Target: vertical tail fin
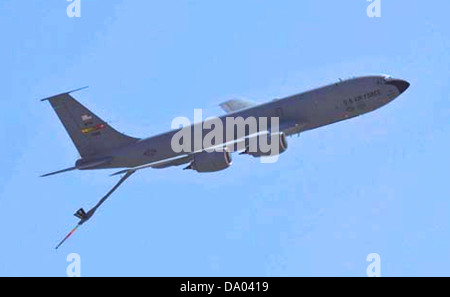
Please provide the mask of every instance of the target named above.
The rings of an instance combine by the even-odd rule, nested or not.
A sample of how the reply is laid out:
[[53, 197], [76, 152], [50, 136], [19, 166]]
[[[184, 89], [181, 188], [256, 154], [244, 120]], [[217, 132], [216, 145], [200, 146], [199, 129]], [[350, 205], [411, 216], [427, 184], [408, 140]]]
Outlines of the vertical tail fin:
[[82, 157], [86, 157], [98, 155], [104, 155], [112, 150], [138, 141], [139, 139], [128, 136], [118, 132], [72, 97], [70, 93], [80, 90], [75, 90], [40, 100], [43, 101], [49, 101], [73, 142]]

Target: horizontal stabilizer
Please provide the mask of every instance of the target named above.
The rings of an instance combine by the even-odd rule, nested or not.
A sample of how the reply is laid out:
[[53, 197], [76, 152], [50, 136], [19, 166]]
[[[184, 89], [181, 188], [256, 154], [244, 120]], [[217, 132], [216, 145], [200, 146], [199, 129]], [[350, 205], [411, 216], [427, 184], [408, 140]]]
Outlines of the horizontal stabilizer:
[[61, 173], [62, 173], [75, 170], [76, 169], [78, 168], [76, 167], [73, 167], [65, 169], [50, 173], [43, 175], [40, 176], [42, 177], [46, 177], [54, 175]]

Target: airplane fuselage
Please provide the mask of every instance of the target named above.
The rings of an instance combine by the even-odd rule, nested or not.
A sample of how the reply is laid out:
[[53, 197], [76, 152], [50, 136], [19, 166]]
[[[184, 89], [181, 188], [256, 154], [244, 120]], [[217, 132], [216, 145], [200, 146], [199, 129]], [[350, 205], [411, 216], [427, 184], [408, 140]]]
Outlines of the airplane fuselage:
[[[251, 116], [257, 119], [264, 118], [279, 117], [279, 129], [288, 136], [348, 119], [364, 114], [379, 108], [392, 101], [408, 88], [410, 84], [405, 81], [384, 76], [366, 76], [346, 80], [285, 98], [254, 106], [218, 117], [223, 123], [223, 139], [226, 139], [226, 127], [225, 120], [229, 117], [246, 119]], [[111, 152], [112, 159], [109, 163], [96, 168], [113, 168], [134, 167], [174, 157], [183, 154], [174, 152], [171, 148], [171, 141], [178, 129], [140, 140], [133, 144], [115, 151]], [[193, 132], [199, 124], [204, 136], [211, 130], [204, 128], [205, 121], [191, 126]]]

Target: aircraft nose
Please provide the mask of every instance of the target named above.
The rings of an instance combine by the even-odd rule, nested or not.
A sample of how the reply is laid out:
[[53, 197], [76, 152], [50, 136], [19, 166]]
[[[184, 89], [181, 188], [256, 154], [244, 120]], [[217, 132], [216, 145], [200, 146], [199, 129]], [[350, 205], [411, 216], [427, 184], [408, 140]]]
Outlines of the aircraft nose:
[[387, 80], [386, 84], [395, 86], [398, 90], [400, 94], [407, 90], [408, 89], [410, 85], [410, 83], [404, 80], [398, 79], [392, 79], [388, 81]]

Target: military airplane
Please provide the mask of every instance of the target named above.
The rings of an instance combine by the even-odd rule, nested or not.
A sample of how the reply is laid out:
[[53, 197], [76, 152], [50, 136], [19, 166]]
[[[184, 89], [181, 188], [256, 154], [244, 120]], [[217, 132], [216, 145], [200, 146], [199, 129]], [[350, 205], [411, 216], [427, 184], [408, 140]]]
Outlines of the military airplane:
[[[74, 170], [86, 170], [119, 168], [124, 169], [112, 175], [123, 175], [117, 184], [92, 208], [86, 213], [82, 207], [74, 214], [80, 220], [75, 228], [57, 245], [57, 250], [77, 228], [89, 220], [96, 211], [117, 188], [134, 173], [142, 169], [151, 168], [159, 169], [187, 164], [186, 168], [202, 173], [224, 170], [231, 165], [231, 153], [225, 140], [213, 145], [224, 146], [224, 150], [208, 151], [205, 147], [189, 152], [175, 152], [171, 145], [173, 137], [182, 129], [178, 129], [146, 138], [135, 138], [119, 132], [81, 104], [70, 95], [79, 89], [43, 99], [41, 101], [49, 101], [81, 156], [72, 167], [43, 175], [43, 177]], [[272, 126], [267, 126], [266, 133], [277, 138], [278, 147], [277, 155], [288, 149], [286, 137], [351, 118], [373, 111], [392, 101], [405, 91], [410, 85], [407, 81], [384, 75], [357, 77], [339, 81], [329, 85], [285, 98], [260, 104], [244, 100], [232, 99], [220, 105], [227, 114], [217, 118], [224, 123], [227, 118], [240, 118], [247, 119], [252, 117], [259, 121], [264, 118], [278, 118], [278, 124], [276, 135], [272, 130]], [[267, 154], [259, 150], [249, 151], [246, 147], [251, 136], [246, 129], [244, 135], [235, 135], [231, 142], [232, 147], [239, 142], [245, 147], [239, 153], [264, 158]], [[205, 128], [204, 122], [193, 124], [187, 128], [193, 131], [198, 129], [203, 130], [205, 135], [210, 129]], [[223, 134], [227, 133], [227, 126], [223, 124]]]

